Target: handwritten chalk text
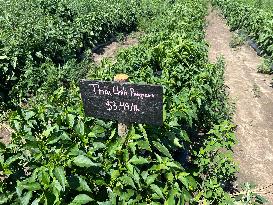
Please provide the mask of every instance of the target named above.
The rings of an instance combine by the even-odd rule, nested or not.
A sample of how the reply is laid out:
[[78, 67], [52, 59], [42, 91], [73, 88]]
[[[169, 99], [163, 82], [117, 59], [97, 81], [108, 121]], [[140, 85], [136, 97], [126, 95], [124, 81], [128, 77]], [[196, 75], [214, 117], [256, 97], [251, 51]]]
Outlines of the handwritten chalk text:
[[92, 86], [92, 92], [97, 95], [106, 95], [111, 96], [115, 95], [122, 96], [128, 96], [133, 98], [134, 97], [138, 99], [151, 98], [155, 98], [155, 96], [154, 94], [146, 93], [141, 93], [137, 91], [133, 88], [126, 88], [122, 86], [116, 85], [113, 86], [112, 90], [110, 89], [102, 89], [99, 84], [90, 84], [88, 85]]
[[133, 103], [119, 102], [118, 102], [107, 100], [106, 104], [105, 105], [107, 106], [107, 110], [110, 111], [114, 110], [114, 111], [118, 110], [119, 111], [125, 111], [136, 112], [140, 112], [140, 109], [137, 107], [139, 106]]

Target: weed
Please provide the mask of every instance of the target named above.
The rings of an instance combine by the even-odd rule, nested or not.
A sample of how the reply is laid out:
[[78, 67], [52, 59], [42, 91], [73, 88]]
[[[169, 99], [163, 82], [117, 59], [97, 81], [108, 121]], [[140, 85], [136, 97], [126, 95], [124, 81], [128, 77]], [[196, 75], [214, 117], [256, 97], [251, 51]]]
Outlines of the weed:
[[253, 184], [246, 182], [248, 183], [245, 183], [241, 186], [242, 190], [234, 194], [234, 197], [238, 200], [239, 200], [245, 204], [251, 205], [258, 204], [263, 204], [267, 202], [268, 202], [262, 195], [266, 194], [266, 192], [264, 192], [263, 188], [255, 188], [257, 187]]
[[273, 66], [271, 64], [270, 60], [265, 58], [263, 58], [262, 63], [257, 67], [258, 73], [268, 74], [272, 74], [273, 72]]
[[236, 33], [234, 33], [230, 42], [229, 45], [231, 48], [236, 48], [243, 45], [245, 41], [244, 37]]
[[253, 89], [252, 90], [254, 94], [255, 99], [256, 98], [260, 98], [261, 96], [261, 91], [259, 86], [255, 83], [253, 85]]

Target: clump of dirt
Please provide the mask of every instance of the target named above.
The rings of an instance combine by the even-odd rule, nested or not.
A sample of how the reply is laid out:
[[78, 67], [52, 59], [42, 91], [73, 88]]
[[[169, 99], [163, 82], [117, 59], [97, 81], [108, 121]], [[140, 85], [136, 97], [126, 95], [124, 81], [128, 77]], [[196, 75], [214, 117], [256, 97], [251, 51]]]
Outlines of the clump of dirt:
[[229, 89], [229, 94], [231, 101], [235, 102], [236, 108], [234, 118], [234, 122], [237, 126], [236, 133], [238, 144], [234, 150], [235, 160], [238, 162], [240, 170], [237, 177], [237, 183], [241, 184], [245, 182], [252, 182], [262, 189], [264, 194], [271, 202], [268, 204], [273, 204], [273, 186], [269, 186], [273, 181], [273, 104], [273, 89], [271, 85], [272, 80], [272, 76], [257, 73], [257, 68], [261, 63], [262, 60], [252, 48], [245, 44], [235, 50], [229, 47], [233, 35], [223, 18], [219, 16], [219, 12], [214, 10], [207, 16], [208, 25], [206, 32], [206, 39], [209, 44], [209, 57], [211, 62], [215, 62], [218, 56], [223, 56], [226, 62], [225, 79], [225, 83]]
[[0, 141], [5, 144], [11, 143], [10, 142], [11, 140], [12, 130], [7, 124], [3, 123], [1, 123], [0, 126]]
[[136, 32], [126, 37], [121, 41], [116, 41], [118, 40], [114, 39], [106, 44], [99, 46], [98, 47], [94, 49], [94, 51], [92, 55], [92, 58], [95, 63], [96, 64], [100, 64], [101, 60], [105, 58], [111, 59], [113, 60], [117, 54], [117, 53], [120, 49], [127, 48], [134, 45], [138, 44], [139, 40], [138, 41], [139, 37], [143, 34], [140, 32]]

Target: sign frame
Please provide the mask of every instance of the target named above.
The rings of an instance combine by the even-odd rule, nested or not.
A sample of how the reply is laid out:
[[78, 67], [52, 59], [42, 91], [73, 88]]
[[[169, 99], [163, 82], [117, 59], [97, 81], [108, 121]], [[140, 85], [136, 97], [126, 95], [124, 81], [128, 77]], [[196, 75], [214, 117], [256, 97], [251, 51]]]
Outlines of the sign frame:
[[140, 84], [136, 84], [124, 82], [109, 81], [87, 80], [80, 80], [80, 90], [83, 102], [85, 114], [96, 118], [111, 120], [115, 120], [121, 123], [135, 123], [156, 125], [159, 126], [163, 124], [163, 87], [160, 85]]

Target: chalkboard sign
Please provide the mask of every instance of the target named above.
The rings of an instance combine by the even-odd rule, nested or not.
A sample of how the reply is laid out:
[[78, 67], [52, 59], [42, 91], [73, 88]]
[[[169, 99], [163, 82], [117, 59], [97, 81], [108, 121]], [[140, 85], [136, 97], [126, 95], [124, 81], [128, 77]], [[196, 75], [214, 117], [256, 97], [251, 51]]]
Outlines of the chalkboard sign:
[[122, 123], [133, 123], [131, 122], [159, 125], [163, 125], [163, 118], [162, 114], [163, 110], [163, 90], [162, 86], [154, 85], [143, 85], [127, 83], [96, 81], [80, 80], [80, 90], [86, 115], [104, 119], [115, 120]]

